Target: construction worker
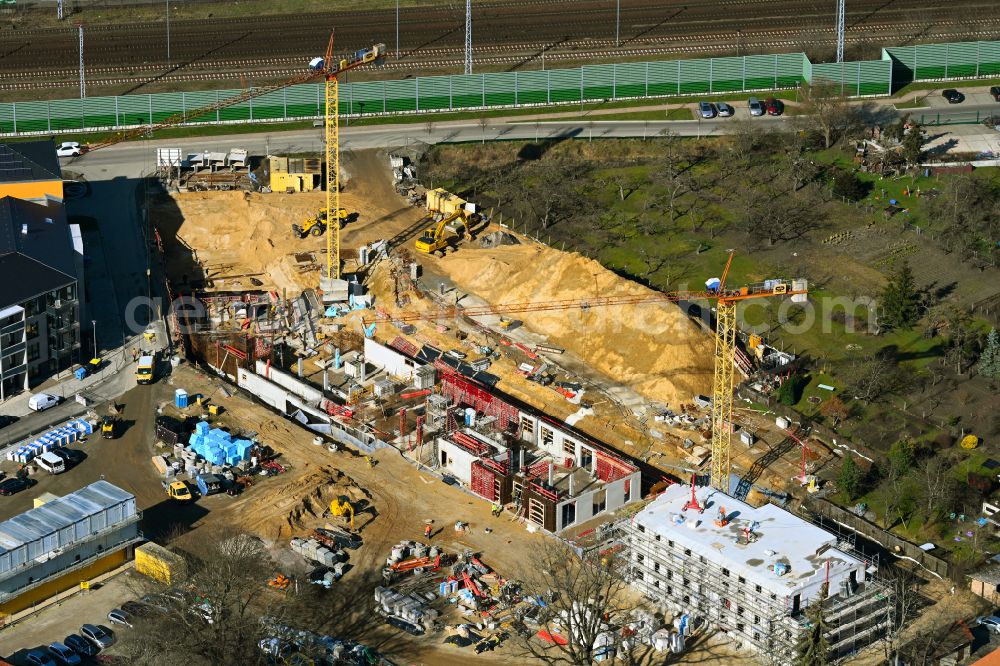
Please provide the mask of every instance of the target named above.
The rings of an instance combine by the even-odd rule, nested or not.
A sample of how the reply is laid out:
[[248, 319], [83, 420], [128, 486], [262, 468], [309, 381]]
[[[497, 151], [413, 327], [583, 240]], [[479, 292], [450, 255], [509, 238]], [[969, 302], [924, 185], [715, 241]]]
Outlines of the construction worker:
[[371, 456], [366, 456], [365, 458], [367, 463], [370, 468], [374, 468], [374, 467], [376, 463], [375, 459]]
[[432, 530], [432, 526], [430, 523], [426, 523], [424, 530], [424, 533], [425, 539], [430, 540], [431, 538]]
[[502, 506], [497, 502], [492, 503], [492, 513], [493, 517], [499, 517], [502, 512]]

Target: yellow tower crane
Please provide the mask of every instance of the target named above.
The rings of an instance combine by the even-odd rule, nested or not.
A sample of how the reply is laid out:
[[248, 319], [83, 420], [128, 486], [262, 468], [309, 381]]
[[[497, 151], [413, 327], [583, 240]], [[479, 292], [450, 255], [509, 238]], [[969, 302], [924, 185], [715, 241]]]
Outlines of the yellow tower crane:
[[404, 312], [391, 315], [381, 312], [375, 322], [409, 322], [423, 320], [494, 315], [502, 318], [510, 314], [622, 305], [635, 305], [658, 302], [681, 302], [708, 301], [716, 303], [716, 328], [713, 385], [711, 470], [711, 486], [729, 493], [730, 456], [733, 392], [737, 326], [736, 309], [739, 301], [780, 296], [791, 297], [794, 302], [805, 302], [808, 292], [806, 279], [777, 279], [727, 290], [726, 282], [734, 254], [730, 252], [721, 278], [707, 281], [705, 291], [682, 291], [644, 295], [614, 296], [548, 301], [520, 302], [462, 308], [455, 306], [428, 312]]
[[[316, 58], [309, 64], [313, 69], [321, 73], [325, 79], [325, 123], [326, 208], [328, 232], [326, 236], [327, 264], [326, 279], [331, 282], [340, 279], [340, 159], [339, 136], [339, 75], [366, 64], [380, 62], [385, 52], [385, 44], [376, 44], [345, 56], [337, 57], [333, 56], [334, 34], [332, 33], [323, 59]], [[338, 211], [332, 215], [330, 211]]]

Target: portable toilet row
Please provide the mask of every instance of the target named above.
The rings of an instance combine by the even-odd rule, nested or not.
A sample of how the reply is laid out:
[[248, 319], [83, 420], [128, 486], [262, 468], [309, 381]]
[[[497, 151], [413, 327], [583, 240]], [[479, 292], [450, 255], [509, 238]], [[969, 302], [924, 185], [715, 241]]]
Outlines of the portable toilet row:
[[8, 460], [19, 463], [25, 464], [44, 453], [56, 448], [61, 448], [76, 442], [82, 437], [93, 433], [94, 424], [84, 419], [74, 419], [61, 426], [46, 432], [34, 440], [18, 447], [7, 455]]

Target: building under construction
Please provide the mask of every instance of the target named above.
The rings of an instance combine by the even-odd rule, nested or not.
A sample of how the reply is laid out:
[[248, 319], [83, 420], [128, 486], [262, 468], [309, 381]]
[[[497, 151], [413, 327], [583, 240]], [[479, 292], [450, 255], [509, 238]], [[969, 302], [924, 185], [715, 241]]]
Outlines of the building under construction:
[[493, 503], [506, 507], [519, 517], [550, 532], [562, 531], [618, 509], [640, 498], [640, 472], [638, 468], [566, 426], [502, 398], [471, 379], [443, 369], [441, 379], [441, 395], [428, 402], [429, 425], [445, 420], [434, 442], [434, 465], [459, 480], [474, 493]]
[[714, 626], [753, 651], [768, 654], [775, 664], [793, 664], [799, 639], [810, 626], [807, 609], [821, 600], [828, 589], [823, 615], [830, 628], [827, 635], [831, 658], [840, 659], [885, 636], [893, 621], [891, 591], [874, 577], [878, 567], [839, 543], [836, 536], [770, 503], [756, 508], [712, 488], [673, 485], [623, 526], [633, 585], [663, 609], [689, 616], [689, 626]]

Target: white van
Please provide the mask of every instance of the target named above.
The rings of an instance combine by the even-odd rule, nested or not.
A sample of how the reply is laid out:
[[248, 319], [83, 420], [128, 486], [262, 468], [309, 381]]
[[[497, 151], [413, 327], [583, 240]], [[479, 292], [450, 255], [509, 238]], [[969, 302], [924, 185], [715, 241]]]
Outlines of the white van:
[[61, 457], [49, 451], [42, 454], [34, 460], [40, 468], [52, 474], [58, 474], [66, 471], [65, 462]]
[[58, 404], [60, 399], [56, 396], [45, 393], [37, 393], [29, 397], [28, 407], [34, 411], [39, 412], [54, 406]]

